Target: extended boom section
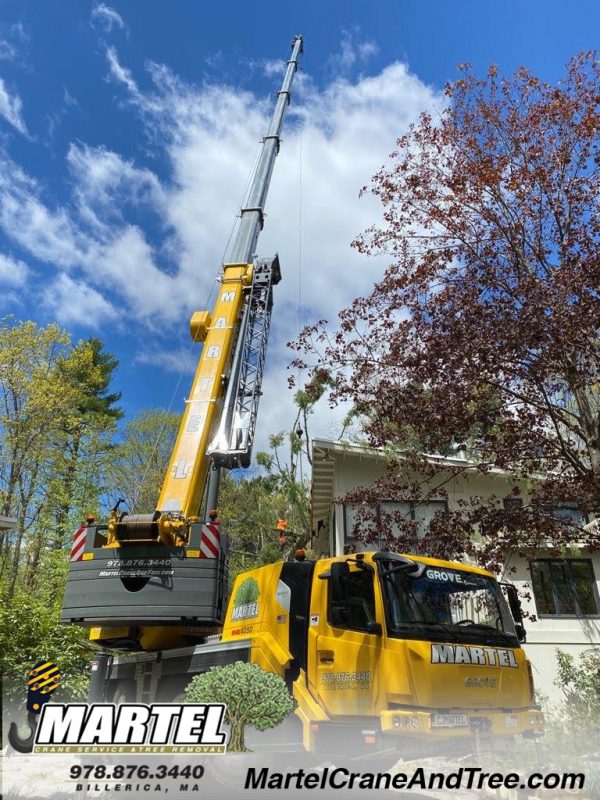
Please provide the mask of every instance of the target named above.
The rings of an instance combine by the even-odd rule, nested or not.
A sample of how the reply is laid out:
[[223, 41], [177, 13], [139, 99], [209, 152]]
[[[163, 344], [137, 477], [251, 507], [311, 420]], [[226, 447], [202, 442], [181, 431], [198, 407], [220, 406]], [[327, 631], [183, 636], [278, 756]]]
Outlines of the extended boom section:
[[235, 380], [232, 368], [232, 354], [234, 345], [239, 333], [241, 319], [245, 314], [245, 288], [251, 289], [253, 266], [249, 264], [225, 266], [217, 300], [212, 317], [202, 312], [193, 315], [191, 325], [193, 338], [204, 340], [204, 347], [182, 421], [158, 503], [158, 510], [164, 514], [177, 513], [186, 519], [199, 513], [204, 486], [210, 465], [207, 452], [211, 436], [221, 415], [221, 400], [224, 388]]

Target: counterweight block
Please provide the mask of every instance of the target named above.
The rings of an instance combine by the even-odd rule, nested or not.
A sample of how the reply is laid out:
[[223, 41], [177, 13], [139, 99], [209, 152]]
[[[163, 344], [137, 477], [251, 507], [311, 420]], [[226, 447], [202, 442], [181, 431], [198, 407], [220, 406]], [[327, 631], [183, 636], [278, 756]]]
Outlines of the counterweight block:
[[[71, 562], [60, 620], [65, 624], [77, 624], [87, 627], [106, 626], [197, 625], [216, 628], [222, 624], [225, 614], [226, 580], [226, 558], [222, 551], [218, 558], [201, 557], [200, 544], [201, 524], [191, 524], [190, 544], [184, 547], [166, 546], [158, 544], [129, 544], [119, 547], [86, 546], [82, 560]], [[97, 534], [92, 528], [88, 533], [88, 542], [97, 541]]]

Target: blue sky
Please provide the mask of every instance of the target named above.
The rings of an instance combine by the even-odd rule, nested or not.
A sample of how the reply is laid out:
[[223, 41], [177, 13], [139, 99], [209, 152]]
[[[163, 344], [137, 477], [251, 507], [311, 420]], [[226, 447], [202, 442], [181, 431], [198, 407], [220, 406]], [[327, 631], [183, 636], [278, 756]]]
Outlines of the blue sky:
[[[97, 334], [121, 361], [117, 381], [128, 416], [143, 408], [169, 405], [181, 410], [197, 354], [188, 344], [187, 325], [192, 310], [204, 307], [219, 267], [260, 138], [264, 131], [293, 33], [305, 35], [305, 53], [267, 206], [267, 224], [258, 246], [262, 256], [279, 250], [284, 280], [278, 288], [257, 445], [263, 447], [267, 436], [292, 422], [285, 342], [294, 336], [299, 323], [329, 318], [377, 279], [385, 262], [360, 257], [349, 248], [353, 237], [378, 218], [379, 209], [370, 198], [358, 199], [358, 192], [391, 151], [396, 137], [424, 110], [437, 112], [444, 106], [443, 87], [463, 61], [482, 73], [492, 61], [507, 74], [523, 63], [543, 78], [555, 82], [571, 54], [597, 46], [600, 6], [597, 2], [312, 2], [209, 3], [192, 0], [97, 3], [80, 0], [4, 0], [0, 14], [0, 311], [44, 323], [57, 320], [79, 338]], [[335, 436], [341, 415], [323, 408], [316, 414], [312, 434]]]

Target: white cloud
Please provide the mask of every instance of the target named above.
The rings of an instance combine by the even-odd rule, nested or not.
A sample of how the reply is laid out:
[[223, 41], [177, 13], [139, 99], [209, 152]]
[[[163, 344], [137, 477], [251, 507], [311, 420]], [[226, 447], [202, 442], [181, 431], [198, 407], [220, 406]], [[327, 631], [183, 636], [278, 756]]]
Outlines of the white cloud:
[[5, 84], [2, 78], [0, 78], [0, 115], [11, 125], [22, 134], [26, 134], [27, 130], [21, 114], [22, 108], [22, 101], [18, 95], [11, 95], [7, 89]]
[[114, 240], [99, 250], [95, 265], [95, 279], [102, 285], [108, 285], [117, 290], [134, 316], [150, 325], [154, 325], [173, 316], [174, 311], [182, 317], [187, 304], [183, 302], [184, 287], [176, 280], [158, 268], [154, 263], [152, 249], [145, 239], [142, 231], [137, 226], [126, 226]]
[[0, 285], [3, 287], [21, 288], [26, 284], [29, 272], [27, 265], [22, 261], [0, 253]]
[[117, 53], [114, 47], [109, 47], [106, 51], [110, 75], [115, 81], [124, 85], [132, 96], [141, 99], [141, 95], [129, 69], [125, 68], [120, 64]]
[[196, 370], [197, 362], [200, 351], [200, 347], [190, 342], [190, 347], [183, 347], [164, 349], [160, 349], [154, 346], [145, 349], [138, 352], [134, 358], [134, 364], [147, 365], [165, 370], [170, 373], [181, 374], [189, 376], [194, 374]]
[[25, 27], [20, 21], [11, 25], [8, 31], [7, 38], [0, 39], [0, 60], [8, 60], [13, 61], [17, 59], [21, 47], [29, 42], [29, 35]]
[[265, 76], [270, 77], [281, 75], [285, 74], [286, 64], [283, 60], [279, 59], [275, 59], [271, 60], [267, 59], [262, 62], [262, 66]]
[[66, 156], [68, 166], [74, 179], [74, 195], [82, 215], [88, 220], [100, 228], [106, 228], [107, 223], [114, 222], [114, 217], [122, 220], [126, 205], [133, 203], [137, 206], [146, 205], [158, 212], [162, 212], [164, 203], [164, 193], [157, 177], [148, 169], [136, 167], [132, 161], [124, 159], [116, 153], [104, 147], [93, 147], [78, 143], [71, 143]]
[[[43, 188], [10, 159], [0, 166], [0, 228], [29, 254], [61, 270], [58, 278], [46, 291], [46, 306], [56, 308], [61, 320], [96, 326], [98, 318], [113, 318], [115, 304], [129, 320], [150, 327], [157, 339], [151, 350], [141, 349], [136, 361], [179, 372], [183, 363], [178, 338], [191, 311], [206, 307], [247, 179], [272, 109], [272, 100], [232, 87], [207, 83], [201, 87], [189, 86], [164, 65], [148, 64], [154, 88], [143, 92], [131, 71], [122, 65], [114, 47], [106, 50], [110, 77], [138, 117], [148, 146], [167, 158], [166, 176], [160, 180], [153, 171], [104, 147], [73, 143], [66, 156], [74, 193], [68, 206], [52, 207], [44, 200]], [[322, 89], [305, 73], [299, 72], [266, 207], [267, 222], [258, 247], [261, 256], [279, 251], [284, 281], [275, 289], [275, 307], [256, 447], [265, 449], [268, 434], [292, 423], [293, 413], [286, 366], [291, 357], [284, 344], [298, 332], [298, 301], [301, 297], [303, 324], [323, 317], [331, 319], [357, 295], [366, 293], [383, 271], [385, 260], [363, 258], [349, 247], [354, 237], [380, 217], [381, 209], [372, 197], [358, 198], [358, 191], [386, 160], [397, 138], [422, 111], [440, 109], [445, 99], [409, 72], [405, 64], [394, 62], [376, 74], [352, 79], [338, 76]], [[315, 415], [311, 432], [325, 436], [339, 430], [343, 411], [330, 412], [325, 405]], [[353, 44], [353, 64], [362, 64], [375, 50], [370, 42]], [[141, 205], [153, 216], [152, 230], [144, 231], [130, 212]]]
[[87, 328], [100, 329], [108, 322], [116, 319], [118, 315], [116, 310], [110, 302], [101, 294], [83, 281], [74, 280], [65, 273], [60, 273], [56, 279], [43, 290], [43, 302], [48, 311], [63, 325], [79, 325]]
[[8, 158], [0, 162], [0, 226], [6, 234], [37, 259], [65, 270], [84, 272], [86, 280], [103, 290], [117, 291], [137, 318], [149, 320], [156, 314], [172, 313], [164, 300], [170, 297], [180, 304], [187, 289], [155, 265], [153, 252], [140, 228], [122, 221], [119, 208], [114, 213], [110, 207], [114, 201], [139, 204], [146, 199], [156, 211], [161, 211], [155, 194], [159, 192], [157, 181], [149, 171], [136, 169], [132, 164], [101, 148], [80, 148], [72, 146], [67, 157], [75, 182], [73, 201], [74, 208], [50, 208], [43, 202], [41, 189], [35, 180], [26, 175], [21, 168]]
[[357, 47], [359, 59], [362, 61], [366, 61], [370, 58], [375, 55], [379, 52], [379, 48], [374, 41], [367, 40], [358, 44]]
[[126, 27], [124, 21], [117, 11], [103, 3], [98, 3], [92, 8], [91, 15], [92, 25], [96, 23], [100, 24], [103, 29], [109, 32], [116, 26], [120, 29], [124, 29]]
[[7, 236], [19, 244], [23, 249], [36, 258], [58, 267], [65, 268], [74, 267], [89, 259], [94, 243], [65, 208], [50, 209], [41, 199], [41, 189], [37, 182], [29, 176], [13, 161], [5, 156], [0, 162], [0, 226]]
[[78, 101], [74, 96], [70, 94], [67, 88], [63, 86], [63, 102], [66, 107], [72, 107], [70, 106], [78, 107]]
[[66, 87], [63, 86], [63, 92], [62, 105], [52, 111], [47, 115], [48, 131], [48, 138], [51, 140], [64, 119], [69, 113], [70, 109], [79, 106], [78, 102], [76, 98], [70, 94]]
[[223, 63], [224, 56], [223, 52], [220, 48], [219, 50], [213, 53], [209, 54], [204, 57], [205, 62], [209, 68], [214, 69], [221, 67]]
[[13, 43], [7, 40], [3, 39], [0, 42], [0, 60], [13, 60], [16, 56], [17, 52], [16, 48]]
[[342, 33], [339, 52], [331, 56], [329, 60], [329, 64], [334, 73], [348, 73], [355, 65], [367, 62], [370, 58], [378, 53], [379, 49], [376, 43], [371, 40], [359, 40], [361, 33], [359, 28], [356, 27], [351, 30], [344, 30]]

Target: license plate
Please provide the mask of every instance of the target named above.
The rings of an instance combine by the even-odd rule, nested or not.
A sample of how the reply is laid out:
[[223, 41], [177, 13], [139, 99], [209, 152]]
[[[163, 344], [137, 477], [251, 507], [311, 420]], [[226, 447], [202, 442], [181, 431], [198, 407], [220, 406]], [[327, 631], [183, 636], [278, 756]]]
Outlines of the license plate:
[[447, 728], [468, 727], [468, 717], [464, 714], [436, 714], [432, 716], [432, 727], [443, 728]]

